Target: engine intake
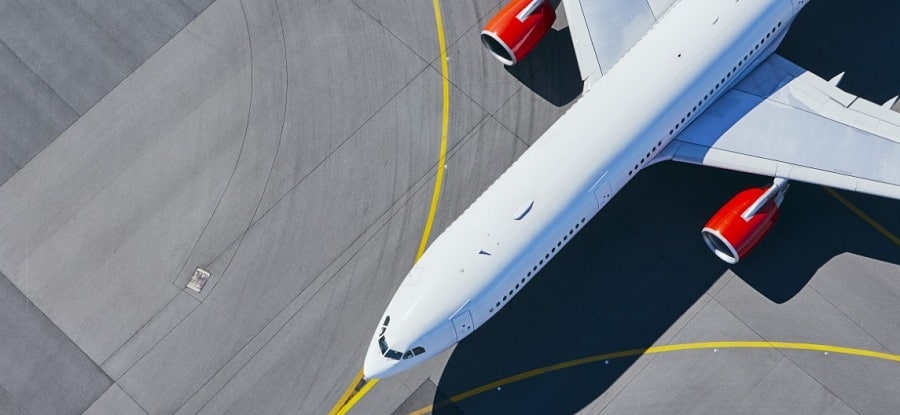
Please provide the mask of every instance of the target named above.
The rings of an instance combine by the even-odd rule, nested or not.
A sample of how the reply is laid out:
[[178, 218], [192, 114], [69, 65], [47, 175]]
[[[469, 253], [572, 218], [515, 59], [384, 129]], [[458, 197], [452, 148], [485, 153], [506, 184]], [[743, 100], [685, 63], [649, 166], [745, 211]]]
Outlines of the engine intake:
[[739, 193], [718, 211], [707, 223], [701, 232], [704, 242], [719, 258], [730, 264], [735, 264], [748, 254], [770, 230], [775, 223], [780, 213], [780, 206], [788, 186], [786, 180], [776, 178], [774, 184], [767, 188], [757, 188], [749, 189]]
[[487, 24], [481, 32], [481, 41], [493, 56], [505, 65], [513, 65], [529, 54], [549, 30], [557, 16], [547, 0], [512, 0], [495, 15]]

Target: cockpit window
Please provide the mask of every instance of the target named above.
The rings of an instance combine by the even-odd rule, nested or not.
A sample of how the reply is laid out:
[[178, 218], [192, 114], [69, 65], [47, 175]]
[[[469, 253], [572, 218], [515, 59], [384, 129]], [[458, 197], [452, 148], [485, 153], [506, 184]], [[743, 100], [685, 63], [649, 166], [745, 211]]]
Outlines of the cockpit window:
[[384, 336], [380, 336], [378, 341], [379, 347], [383, 356], [395, 360], [400, 360], [402, 356], [401, 352], [391, 349], [390, 349]]
[[381, 336], [378, 341], [380, 350], [383, 355], [388, 351], [388, 346], [387, 344], [384, 336]]
[[390, 349], [384, 336], [380, 336], [378, 340], [379, 347], [381, 352], [384, 357], [395, 360], [404, 360], [423, 354], [425, 351], [425, 349], [421, 347], [415, 347], [411, 350], [404, 352], [397, 351], [392, 349]]
[[408, 359], [421, 354], [425, 352], [425, 349], [421, 347], [416, 347], [411, 350], [404, 352], [397, 351], [389, 348], [386, 339], [384, 335], [390, 322], [390, 317], [385, 315], [385, 319], [382, 325], [378, 341], [380, 351], [384, 357], [395, 360]]
[[390, 359], [396, 360], [400, 360], [402, 356], [401, 352], [394, 350], [390, 349], [383, 355], [386, 357]]

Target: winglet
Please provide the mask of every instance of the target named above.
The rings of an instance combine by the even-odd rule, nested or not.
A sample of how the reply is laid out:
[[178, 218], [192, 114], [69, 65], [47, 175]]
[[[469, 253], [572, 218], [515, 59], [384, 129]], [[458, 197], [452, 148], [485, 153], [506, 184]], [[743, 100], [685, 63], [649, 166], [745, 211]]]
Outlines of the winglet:
[[841, 72], [832, 78], [828, 81], [830, 85], [836, 86], [840, 83], [845, 74], [845, 72]]
[[882, 106], [883, 107], [887, 109], [892, 109], [897, 102], [899, 98], [900, 100], [900, 96], [895, 96], [884, 103]]

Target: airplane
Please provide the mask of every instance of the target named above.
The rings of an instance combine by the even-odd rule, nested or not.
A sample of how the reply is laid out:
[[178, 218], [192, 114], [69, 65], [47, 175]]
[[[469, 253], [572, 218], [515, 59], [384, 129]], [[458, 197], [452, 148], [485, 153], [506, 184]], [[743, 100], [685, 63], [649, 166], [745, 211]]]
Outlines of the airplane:
[[[701, 230], [701, 237], [718, 258], [732, 265], [745, 258], [774, 225], [791, 179], [900, 200], [900, 114], [890, 110], [897, 97], [880, 106], [838, 89], [841, 75], [827, 81], [773, 53], [807, 0], [691, 0], [644, 2], [629, 0], [580, 1], [562, 0], [585, 90], [575, 103], [457, 219], [437, 237], [404, 278], [382, 316], [366, 353], [363, 372], [366, 379], [387, 377], [408, 370], [461, 341], [503, 308], [634, 176], [651, 164], [671, 160], [774, 177], [770, 186], [745, 190], [726, 203]], [[507, 66], [521, 61], [550, 29], [556, 10], [545, 0], [512, 0], [490, 20], [481, 33], [482, 42], [492, 56]]]

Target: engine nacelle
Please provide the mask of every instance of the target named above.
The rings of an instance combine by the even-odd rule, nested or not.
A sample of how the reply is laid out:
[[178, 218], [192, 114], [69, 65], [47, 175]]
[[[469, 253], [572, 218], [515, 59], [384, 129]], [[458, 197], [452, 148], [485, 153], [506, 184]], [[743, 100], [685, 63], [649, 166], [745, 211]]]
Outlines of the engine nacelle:
[[555, 12], [547, 0], [512, 0], [491, 19], [481, 32], [481, 40], [484, 45], [496, 59], [506, 65], [513, 65], [529, 54], [549, 30], [556, 17]]
[[721, 259], [730, 264], [735, 264], [750, 252], [769, 231], [776, 221], [780, 213], [779, 207], [787, 187], [787, 181], [776, 179], [775, 184], [768, 188], [756, 188], [745, 190], [734, 197], [715, 214], [707, 223], [701, 233], [704, 241], [711, 250]]

